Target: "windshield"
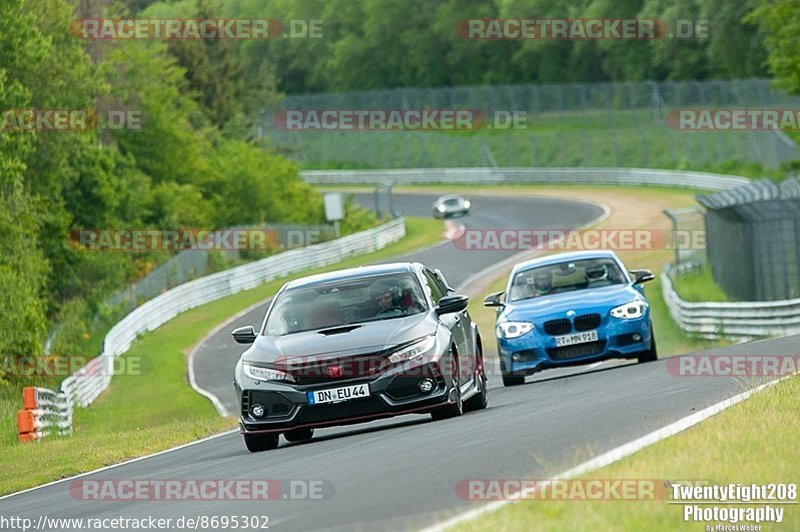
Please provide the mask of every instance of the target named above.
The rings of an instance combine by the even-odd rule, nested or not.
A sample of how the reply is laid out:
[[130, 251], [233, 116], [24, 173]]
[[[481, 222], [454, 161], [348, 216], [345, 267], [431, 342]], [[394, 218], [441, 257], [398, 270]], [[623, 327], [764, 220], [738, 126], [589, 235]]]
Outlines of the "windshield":
[[268, 317], [265, 327], [265, 334], [271, 336], [279, 336], [312, 330], [343, 326], [371, 321], [409, 316], [423, 312], [427, 307], [419, 284], [412, 274], [391, 275], [340, 281], [286, 290], [279, 295]]
[[596, 288], [613, 285], [627, 283], [625, 276], [614, 259], [606, 258], [596, 258], [583, 260], [562, 262], [521, 271], [514, 276], [510, 291], [510, 302], [555, 294]]

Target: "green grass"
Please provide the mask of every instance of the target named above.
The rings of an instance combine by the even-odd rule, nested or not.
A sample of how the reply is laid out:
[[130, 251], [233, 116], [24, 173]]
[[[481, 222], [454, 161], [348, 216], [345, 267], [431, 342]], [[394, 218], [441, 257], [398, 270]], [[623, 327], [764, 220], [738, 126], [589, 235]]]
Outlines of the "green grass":
[[[800, 467], [800, 449], [797, 445], [797, 413], [800, 406], [800, 376], [794, 376], [753, 396], [749, 399], [679, 434], [648, 447], [627, 458], [581, 477], [596, 479], [618, 479], [705, 480], [715, 484], [739, 483], [743, 484], [798, 483]], [[528, 501], [508, 505], [497, 511], [457, 527], [459, 531], [574, 530], [704, 530], [703, 524], [682, 522], [682, 505], [670, 505], [667, 500], [645, 501]], [[800, 530], [800, 506], [784, 504], [784, 521], [778, 525], [764, 524], [763, 530]], [[560, 471], [550, 471], [549, 475], [556, 475]]]
[[442, 222], [431, 219], [406, 218], [407, 235], [404, 239], [377, 252], [348, 259], [337, 264], [295, 274], [187, 311], [154, 331], [142, 336], [123, 357], [140, 357], [143, 375], [115, 376], [110, 388], [87, 409], [76, 408], [74, 415], [74, 436], [65, 438], [49, 437], [34, 444], [17, 444], [16, 413], [21, 407], [21, 382], [0, 386], [0, 495], [5, 494], [191, 441], [235, 427], [234, 418], [221, 418], [209, 401], [192, 390], [187, 381], [185, 353], [212, 328], [233, 314], [275, 293], [288, 279], [357, 265], [407, 253], [441, 240]]
[[[481, 130], [473, 132], [352, 132], [331, 131], [319, 132], [306, 131], [301, 137], [291, 136], [275, 142], [287, 142], [288, 157], [296, 157], [304, 168], [334, 169], [340, 168], [472, 167], [497, 165], [501, 167], [634, 167], [708, 171], [752, 177], [784, 178], [787, 172], [779, 168], [768, 168], [762, 163], [741, 159], [748, 152], [747, 135], [737, 131], [678, 131], [663, 127], [636, 127], [629, 124], [611, 125], [603, 119], [599, 121], [583, 121], [584, 125], [598, 127], [579, 127], [573, 124], [538, 124], [528, 130], [514, 131]], [[767, 153], [770, 146], [764, 144], [761, 148]]]
[[672, 277], [673, 285], [677, 293], [686, 301], [695, 302], [711, 301], [720, 302], [730, 301], [727, 295], [713, 278], [710, 267], [706, 264], [700, 269]]

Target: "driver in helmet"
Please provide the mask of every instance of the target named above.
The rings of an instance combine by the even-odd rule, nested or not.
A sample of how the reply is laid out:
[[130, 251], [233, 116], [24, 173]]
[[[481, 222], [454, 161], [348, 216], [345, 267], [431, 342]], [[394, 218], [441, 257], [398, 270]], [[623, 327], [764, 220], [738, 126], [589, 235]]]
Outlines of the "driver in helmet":
[[541, 270], [534, 273], [533, 281], [534, 295], [539, 296], [544, 295], [550, 292], [552, 288], [552, 277], [550, 272], [546, 270]]
[[593, 266], [586, 269], [586, 274], [588, 282], [592, 284], [599, 283], [607, 282], [609, 278], [608, 270], [607, 266], [602, 264], [597, 265]]
[[376, 315], [394, 307], [398, 307], [400, 293], [400, 289], [397, 284], [387, 280], [377, 280], [370, 288], [370, 296], [374, 306]]

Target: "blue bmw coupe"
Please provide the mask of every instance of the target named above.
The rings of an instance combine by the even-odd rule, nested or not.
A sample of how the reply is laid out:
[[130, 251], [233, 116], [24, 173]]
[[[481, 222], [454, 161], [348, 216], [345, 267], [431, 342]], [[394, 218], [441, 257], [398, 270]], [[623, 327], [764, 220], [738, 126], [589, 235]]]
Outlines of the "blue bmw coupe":
[[505, 291], [491, 294], [484, 301], [485, 306], [498, 307], [496, 334], [504, 386], [523, 384], [526, 376], [544, 369], [589, 363], [610, 358], [635, 358], [641, 363], [658, 359], [649, 306], [642, 284], [655, 278], [650, 270], [627, 271], [618, 256], [610, 251], [583, 251], [552, 255], [518, 264], [513, 269]]

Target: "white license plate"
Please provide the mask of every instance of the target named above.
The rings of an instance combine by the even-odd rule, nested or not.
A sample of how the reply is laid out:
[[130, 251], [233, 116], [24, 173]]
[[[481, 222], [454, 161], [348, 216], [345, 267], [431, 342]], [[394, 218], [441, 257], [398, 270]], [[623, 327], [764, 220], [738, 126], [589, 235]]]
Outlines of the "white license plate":
[[356, 385], [343, 387], [323, 390], [311, 391], [307, 392], [307, 398], [310, 405], [326, 403], [332, 403], [367, 397], [370, 395], [369, 386], [367, 383]]
[[588, 331], [555, 337], [556, 345], [559, 347], [592, 342], [598, 340], [598, 335], [596, 330]]

